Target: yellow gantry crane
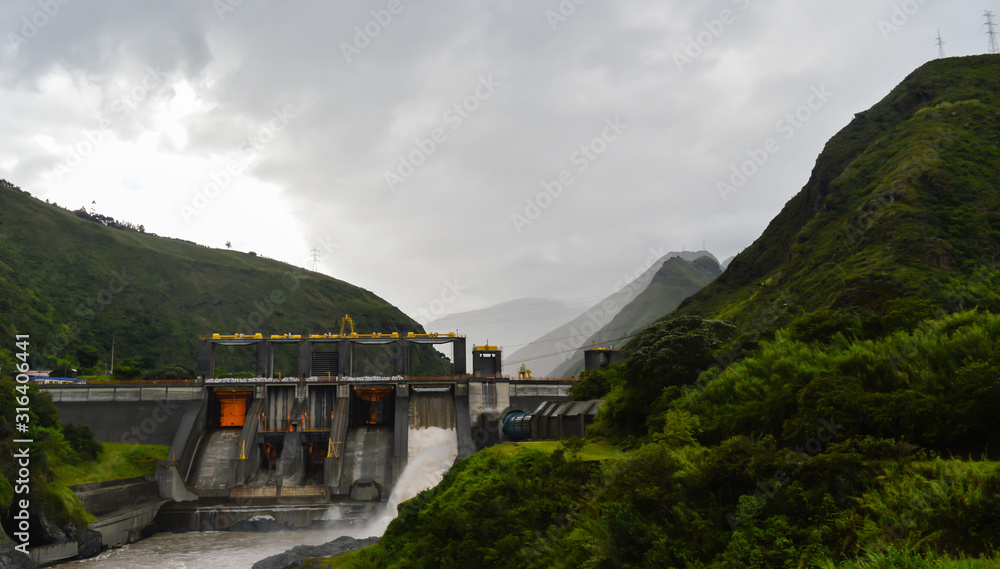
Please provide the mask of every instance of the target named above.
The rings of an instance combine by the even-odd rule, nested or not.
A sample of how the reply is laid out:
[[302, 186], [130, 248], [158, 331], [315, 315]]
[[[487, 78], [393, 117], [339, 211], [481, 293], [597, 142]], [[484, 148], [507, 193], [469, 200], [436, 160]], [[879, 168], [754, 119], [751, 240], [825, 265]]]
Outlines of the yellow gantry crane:
[[533, 380], [533, 377], [531, 376], [532, 370], [528, 369], [525, 364], [522, 363], [518, 372], [519, 380]]
[[345, 329], [349, 324], [350, 336], [348, 337], [354, 337], [357, 335], [354, 328], [354, 323], [349, 315], [345, 314], [343, 318], [341, 323], [340, 334], [341, 337], [345, 337]]

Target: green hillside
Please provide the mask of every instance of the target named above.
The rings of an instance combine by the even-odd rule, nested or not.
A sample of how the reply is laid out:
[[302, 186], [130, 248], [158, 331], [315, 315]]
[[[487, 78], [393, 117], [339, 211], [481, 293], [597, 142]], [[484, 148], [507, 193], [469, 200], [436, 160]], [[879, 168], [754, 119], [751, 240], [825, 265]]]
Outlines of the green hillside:
[[[623, 344], [661, 317], [673, 311], [685, 299], [703, 288], [721, 273], [720, 265], [712, 257], [704, 256], [691, 261], [676, 256], [666, 260], [650, 281], [646, 288], [626, 305], [619, 313], [583, 344], [584, 350], [595, 344], [599, 346], [617, 346]], [[576, 377], [583, 369], [583, 350], [581, 349], [552, 372], [553, 377]]]
[[[315, 333], [338, 331], [343, 314], [351, 314], [359, 331], [422, 331], [417, 323], [374, 293], [324, 275], [248, 253], [209, 248], [185, 241], [146, 234], [98, 216], [82, 216], [36, 199], [4, 180], [0, 184], [0, 312], [6, 316], [0, 327], [9, 339], [16, 333], [31, 335], [33, 367], [65, 372], [68, 368], [97, 373], [109, 362], [114, 336], [116, 369], [131, 375], [150, 370], [161, 370], [157, 375], [183, 375], [194, 368], [198, 336], [213, 333]], [[219, 365], [240, 372], [253, 357], [251, 353], [220, 354]], [[446, 371], [440, 359], [429, 350], [420, 350], [417, 365], [429, 373]], [[278, 350], [275, 371], [293, 372], [293, 354]], [[9, 370], [11, 346], [0, 346], [3, 370]]]
[[759, 238], [735, 258], [721, 277], [682, 304], [676, 314], [693, 314], [729, 320], [742, 327], [769, 327], [798, 314], [822, 308], [884, 313], [890, 300], [901, 298], [920, 298], [948, 311], [975, 306], [1000, 311], [997, 255], [1000, 243], [1000, 55], [940, 59], [920, 67], [870, 110], [857, 114], [853, 121], [826, 144], [805, 187], [787, 203]]

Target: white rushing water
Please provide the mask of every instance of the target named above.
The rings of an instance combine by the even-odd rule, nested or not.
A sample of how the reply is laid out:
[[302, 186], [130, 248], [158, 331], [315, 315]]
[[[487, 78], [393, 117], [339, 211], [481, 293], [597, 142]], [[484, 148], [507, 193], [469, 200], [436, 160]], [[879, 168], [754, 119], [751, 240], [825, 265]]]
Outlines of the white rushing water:
[[320, 545], [343, 535], [359, 538], [382, 535], [389, 524], [396, 517], [398, 504], [436, 485], [457, 458], [457, 435], [455, 430], [436, 427], [409, 429], [408, 451], [408, 463], [396, 484], [383, 511], [362, 528], [338, 531], [318, 530], [282, 531], [266, 533], [218, 532], [161, 533], [134, 544], [107, 551], [94, 558], [57, 565], [63, 569], [250, 569], [255, 562], [300, 545]]
[[422, 491], [435, 486], [454, 462], [458, 453], [457, 434], [455, 430], [436, 427], [409, 429], [408, 440], [408, 462], [400, 477], [396, 482], [384, 512], [367, 526], [368, 535], [382, 535], [389, 524], [397, 516], [397, 505], [412, 498]]

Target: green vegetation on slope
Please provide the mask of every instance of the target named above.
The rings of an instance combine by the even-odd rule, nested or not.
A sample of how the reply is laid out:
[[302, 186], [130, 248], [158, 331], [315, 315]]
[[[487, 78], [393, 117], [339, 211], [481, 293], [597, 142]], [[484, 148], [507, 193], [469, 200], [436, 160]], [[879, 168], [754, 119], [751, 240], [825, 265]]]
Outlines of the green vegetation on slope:
[[1000, 455], [1000, 351], [1000, 317], [968, 311], [924, 324], [913, 332], [899, 331], [877, 340], [849, 340], [840, 333], [828, 343], [800, 341], [790, 332], [780, 332], [775, 340], [765, 342], [755, 354], [721, 371], [717, 367], [701, 376], [702, 388], [693, 390], [677, 400], [674, 406], [706, 418], [703, 424], [708, 440], [721, 441], [735, 433], [773, 436], [782, 445], [802, 444], [813, 435], [818, 418], [832, 418], [854, 437], [893, 438], [941, 453]]
[[[649, 388], [634, 378], [668, 367], [684, 349], [717, 343], [712, 339], [731, 334], [731, 328], [686, 317], [679, 324], [660, 323], [645, 334], [661, 339], [629, 355], [596, 428], [628, 443], [631, 450], [599, 462], [586, 462], [572, 455], [582, 444], [567, 442], [551, 456], [510, 444], [485, 450], [455, 465], [439, 486], [404, 504], [380, 544], [351, 558], [349, 567], [651, 567], [772, 568], [884, 566], [897, 562], [919, 567], [955, 567], [961, 557], [985, 559], [977, 566], [998, 566], [990, 559], [1000, 544], [1000, 463], [977, 460], [995, 446], [996, 418], [988, 412], [1000, 391], [995, 374], [975, 375], [996, 365], [1000, 351], [1000, 316], [966, 311], [874, 340], [834, 337], [805, 342], [785, 328], [733, 366], [699, 372], [695, 366], [671, 370], [644, 414], [644, 434], [633, 435], [637, 423], [620, 412]], [[864, 379], [878, 377], [890, 382], [911, 378], [907, 385], [867, 384]], [[921, 403], [907, 406], [879, 398], [887, 395]], [[895, 360], [899, 375], [885, 372]]]
[[623, 450], [617, 446], [607, 442], [579, 441], [579, 449], [573, 448], [572, 442], [565, 440], [561, 442], [555, 441], [529, 441], [517, 443], [517, 448], [522, 448], [530, 450], [538, 450], [550, 453], [560, 450], [583, 461], [599, 461], [622, 457]]
[[975, 306], [993, 311], [1000, 310], [1000, 267], [996, 259], [1000, 244], [1000, 55], [935, 60], [914, 72], [877, 105], [857, 117], [827, 143], [806, 186], [790, 200], [753, 244], [737, 256], [718, 279], [683, 303], [676, 313], [729, 320], [742, 329], [770, 328], [796, 315], [822, 308], [853, 308], [882, 313], [888, 300], [921, 297], [948, 311]]
[[513, 451], [505, 447], [495, 447], [480, 451], [449, 470], [440, 484], [400, 506], [400, 516], [391, 523], [380, 544], [362, 551], [351, 566], [373, 565], [391, 567], [521, 567], [536, 553], [527, 548], [558, 519], [571, 513], [590, 492], [590, 481], [598, 474], [597, 463], [566, 460], [563, 452], [548, 453], [537, 450]]
[[155, 474], [156, 461], [166, 460], [169, 446], [165, 445], [148, 445], [109, 442], [100, 444], [104, 449], [94, 460], [61, 463], [54, 466], [53, 471], [58, 482], [68, 486], [73, 486], [111, 480], [117, 480]]
[[[110, 226], [39, 201], [5, 181], [0, 181], [0, 313], [8, 315], [0, 328], [8, 338], [16, 333], [31, 334], [33, 367], [69, 374], [72, 367], [85, 375], [101, 372], [110, 360], [113, 337], [115, 341], [116, 376], [127, 379], [152, 371], [155, 377], [193, 377], [198, 336], [213, 333], [322, 333], [339, 330], [341, 318], [349, 313], [360, 331], [398, 332], [423, 331], [417, 323], [372, 293], [333, 278], [251, 254], [211, 248]], [[414, 351], [415, 371], [430, 376], [450, 371], [436, 351], [429, 348]], [[228, 373], [247, 369], [254, 356], [247, 349], [229, 356], [219, 349], [218, 362]], [[294, 354], [289, 350], [277, 350], [275, 373], [294, 374]], [[0, 369], [11, 370], [10, 346], [0, 344]]]

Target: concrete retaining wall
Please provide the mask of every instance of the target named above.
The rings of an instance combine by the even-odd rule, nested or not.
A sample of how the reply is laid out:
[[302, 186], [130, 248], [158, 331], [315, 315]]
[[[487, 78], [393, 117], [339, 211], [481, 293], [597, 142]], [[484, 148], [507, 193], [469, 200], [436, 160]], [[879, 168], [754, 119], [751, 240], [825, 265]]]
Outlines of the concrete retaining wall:
[[106, 386], [92, 385], [71, 386], [59, 385], [40, 385], [40, 389], [50, 394], [55, 403], [68, 402], [141, 401], [190, 401], [204, 398], [205, 390], [203, 386], [128, 386], [112, 385]]
[[161, 500], [154, 502], [150, 502], [115, 512], [99, 518], [94, 522], [88, 524], [89, 529], [96, 530], [102, 534], [102, 546], [118, 546], [136, 542], [142, 538], [145, 531], [151, 527], [159, 510], [167, 501]]
[[85, 424], [93, 431], [95, 439], [101, 442], [121, 442], [137, 444], [171, 444], [186, 411], [203, 403], [205, 395], [203, 387], [151, 387], [59, 388], [46, 389], [52, 396], [64, 424]]
[[77, 556], [80, 548], [76, 542], [61, 543], [37, 547], [29, 549], [29, 556], [34, 563], [40, 566], [57, 562], [66, 559], [72, 558]]
[[154, 502], [160, 499], [158, 486], [155, 480], [147, 480], [143, 477], [86, 485], [70, 487], [78, 496], [87, 512], [97, 517], [105, 515], [121, 509], [148, 502]]

